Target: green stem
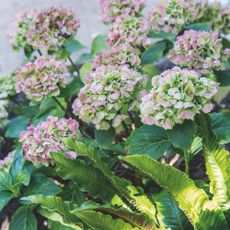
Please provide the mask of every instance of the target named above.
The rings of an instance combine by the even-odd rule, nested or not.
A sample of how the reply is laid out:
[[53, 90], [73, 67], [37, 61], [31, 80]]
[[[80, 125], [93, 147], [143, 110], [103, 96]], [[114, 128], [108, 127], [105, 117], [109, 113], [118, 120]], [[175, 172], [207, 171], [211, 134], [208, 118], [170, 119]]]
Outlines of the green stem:
[[189, 153], [186, 151], [184, 151], [184, 155], [185, 165], [185, 171], [188, 176], [189, 176], [190, 170], [189, 161], [190, 161], [189, 157]]

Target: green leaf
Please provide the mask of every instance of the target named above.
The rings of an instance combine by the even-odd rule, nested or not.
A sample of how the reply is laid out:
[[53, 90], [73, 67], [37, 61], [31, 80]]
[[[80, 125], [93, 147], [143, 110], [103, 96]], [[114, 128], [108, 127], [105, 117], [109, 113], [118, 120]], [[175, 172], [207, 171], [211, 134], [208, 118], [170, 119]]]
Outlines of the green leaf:
[[192, 156], [194, 156], [199, 153], [202, 149], [202, 139], [199, 137], [195, 137], [191, 146], [191, 147], [188, 152], [189, 154], [188, 153], [190, 160], [194, 157]]
[[145, 51], [144, 52], [141, 57], [142, 63], [143, 65], [147, 64], [151, 64], [157, 61], [163, 57], [164, 51], [166, 47], [165, 42], [159, 42], [155, 43], [155, 44], [151, 46]]
[[31, 181], [29, 185], [25, 190], [24, 196], [39, 195], [49, 196], [52, 195], [56, 195], [60, 193], [62, 191], [58, 185], [51, 179], [42, 174], [36, 173], [38, 174], [33, 175], [31, 179]]
[[138, 156], [131, 156], [121, 157], [122, 159], [136, 168], [146, 176], [157, 182], [161, 186], [164, 188], [172, 195], [179, 205], [179, 206], [187, 215], [194, 225], [199, 221], [199, 214], [204, 207], [208, 204], [209, 200], [208, 196], [202, 189], [198, 189], [193, 181], [184, 173], [176, 169], [165, 164], [163, 164], [146, 156], [136, 155]]
[[210, 114], [211, 118], [211, 125], [212, 129], [217, 136], [217, 137], [220, 141], [221, 144], [225, 144], [230, 142], [230, 112], [224, 112], [222, 113], [214, 113]]
[[157, 210], [157, 217], [159, 221], [161, 226], [163, 226], [167, 229], [171, 229], [184, 230], [193, 229], [190, 223], [182, 211], [181, 211], [176, 203], [172, 197], [166, 192], [160, 192], [160, 193], [152, 195], [152, 197], [155, 202]]
[[59, 222], [53, 221], [49, 219], [48, 221], [48, 225], [50, 230], [72, 230], [75, 228], [68, 227], [63, 225]]
[[128, 145], [128, 150], [129, 154], [135, 154], [148, 155], [155, 159], [157, 159], [162, 156], [169, 147], [170, 147], [171, 143], [170, 144], [169, 138], [166, 131], [162, 128], [161, 127], [145, 125], [133, 131], [128, 139], [127, 143]]
[[99, 35], [95, 37], [92, 43], [91, 52], [92, 55], [94, 56], [98, 54], [104, 50], [107, 50], [108, 48], [108, 47], [105, 42], [106, 36], [104, 35]]
[[150, 64], [147, 64], [143, 66], [141, 70], [142, 70], [143, 73], [147, 75], [148, 79], [147, 84], [147, 90], [150, 90], [152, 87], [152, 78], [156, 75], [157, 75], [159, 71], [158, 70], [154, 65]]
[[19, 208], [18, 208], [16, 212], [14, 214], [10, 223], [10, 227], [9, 230], [36, 230], [37, 228], [37, 221], [33, 213], [29, 207], [27, 206], [23, 206]]
[[194, 122], [187, 120], [186, 120], [180, 125], [176, 125], [173, 129], [168, 131], [168, 134], [172, 143], [174, 147], [184, 150], [186, 150], [190, 149], [191, 146], [195, 136], [195, 134], [197, 130], [196, 124]]
[[172, 42], [174, 42], [176, 38], [175, 35], [169, 32], [163, 32], [165, 31], [158, 32], [151, 30], [148, 35], [148, 37], [158, 39], [164, 40], [164, 39], [168, 40]]
[[205, 31], [209, 32], [211, 29], [211, 23], [207, 22], [207, 23], [205, 22], [203, 23], [197, 23], [191, 24], [186, 26], [185, 29], [192, 30], [201, 31]]
[[1, 191], [0, 194], [0, 213], [1, 211], [13, 197], [13, 194], [9, 192], [3, 191]]
[[226, 71], [215, 71], [216, 77], [217, 75], [217, 80], [220, 84], [222, 86], [230, 86], [230, 71], [228, 70], [224, 70]]
[[199, 230], [223, 230], [228, 229], [228, 226], [224, 215], [222, 211], [220, 210], [216, 210], [212, 211], [206, 210], [207, 211], [203, 211], [200, 215], [200, 220], [198, 224], [196, 225], [196, 229]]
[[107, 130], [100, 130], [94, 129], [94, 132], [97, 143], [100, 147], [106, 146], [110, 146], [114, 140], [115, 138], [116, 132], [114, 128], [111, 128]]
[[5, 137], [12, 138], [18, 138], [21, 132], [27, 128], [28, 124], [30, 119], [28, 117], [22, 116], [18, 116], [18, 117], [11, 119], [7, 126], [6, 133], [5, 132]]
[[5, 191], [10, 190], [10, 189], [12, 185], [12, 179], [10, 174], [4, 171], [0, 170], [0, 191]]
[[216, 136], [211, 129], [211, 120], [209, 116], [205, 114], [200, 114], [197, 121], [202, 131], [203, 137], [202, 136], [203, 141], [203, 145], [204, 155], [206, 167], [206, 171], [210, 181], [210, 190], [214, 196], [213, 200], [217, 202], [222, 208], [227, 209], [230, 207], [230, 174], [229, 176], [230, 168], [230, 155], [228, 151], [227, 151], [221, 146], [217, 143]]
[[92, 69], [92, 63], [87, 63], [83, 64], [79, 71], [81, 80], [84, 82], [84, 78], [85, 74], [91, 71]]
[[23, 198], [21, 199], [24, 201], [29, 201], [32, 203], [41, 205], [41, 207], [39, 210], [40, 213], [47, 218], [53, 220], [51, 221], [56, 221], [66, 226], [71, 227], [77, 230], [78, 230], [82, 229], [79, 227], [78, 220], [74, 215], [70, 213], [70, 210], [72, 210], [76, 209], [76, 206], [72, 203], [67, 201], [63, 201], [60, 197], [52, 196], [45, 196], [39, 195], [41, 196], [31, 196]]
[[89, 226], [90, 228], [95, 229], [117, 230], [119, 229], [126, 230], [133, 230], [138, 228], [134, 228], [129, 224], [125, 222], [121, 219], [117, 218], [118, 219], [114, 219], [109, 215], [105, 215], [99, 212], [95, 211], [87, 210], [83, 210], [85, 211], [80, 211], [76, 212], [75, 210], [74, 214]]
[[79, 58], [77, 62], [78, 65], [82, 65], [84, 63], [92, 61], [92, 57], [93, 58], [91, 54], [89, 53], [86, 53], [82, 54]]
[[64, 44], [64, 46], [69, 55], [73, 54], [72, 53], [80, 51], [85, 48], [80, 42], [74, 39], [69, 39], [71, 40], [67, 40]]
[[108, 200], [110, 201], [116, 193], [108, 179], [97, 169], [90, 165], [86, 165], [83, 161], [77, 160], [73, 160], [65, 158], [62, 154], [51, 154], [54, 159], [56, 163], [56, 170], [60, 177], [64, 178], [62, 179], [67, 179], [72, 180], [77, 183], [80, 188], [84, 190], [89, 191], [92, 195], [96, 197], [100, 197], [103, 199]]

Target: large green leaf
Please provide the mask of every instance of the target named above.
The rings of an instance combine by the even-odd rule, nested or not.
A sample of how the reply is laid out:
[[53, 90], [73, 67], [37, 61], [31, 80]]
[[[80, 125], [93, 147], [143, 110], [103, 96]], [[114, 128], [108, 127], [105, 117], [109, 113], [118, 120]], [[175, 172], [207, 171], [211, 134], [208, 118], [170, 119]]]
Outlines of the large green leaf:
[[217, 136], [218, 139], [220, 140], [221, 144], [229, 143], [230, 141], [230, 112], [225, 112], [221, 113], [212, 113], [211, 116], [211, 125], [214, 132]]
[[118, 219], [113, 219], [112, 216], [108, 215], [105, 215], [100, 212], [89, 210], [85, 210], [81, 211], [76, 211], [73, 213], [87, 225], [91, 228], [93, 229], [97, 229], [116, 230], [120, 229], [125, 230], [132, 230], [139, 229], [132, 226], [126, 222], [121, 219], [117, 218]]
[[37, 228], [37, 221], [33, 213], [29, 207], [27, 206], [23, 206], [19, 208], [18, 208], [16, 212], [14, 214], [10, 223], [10, 230], [36, 230]]
[[216, 77], [217, 75], [217, 80], [220, 84], [222, 86], [230, 86], [230, 71], [228, 70], [224, 70], [226, 71], [215, 71]]
[[30, 119], [28, 117], [22, 116], [18, 116], [18, 117], [11, 119], [7, 126], [7, 127], [6, 131], [5, 136], [11, 138], [18, 138], [21, 132], [26, 129], [26, 128], [28, 124]]
[[25, 190], [24, 196], [41, 195], [56, 195], [60, 193], [62, 191], [60, 187], [51, 179], [42, 174], [38, 173], [38, 174], [33, 175], [31, 179], [31, 183], [29, 185]]
[[166, 47], [165, 42], [163, 41], [159, 42], [158, 42], [151, 46], [143, 53], [141, 57], [142, 63], [143, 65], [147, 64], [151, 64], [157, 61], [163, 57], [164, 51]]
[[10, 190], [10, 189], [12, 185], [12, 178], [10, 174], [2, 170], [0, 170], [0, 191], [5, 191]]
[[71, 39], [67, 40], [64, 44], [64, 46], [69, 55], [73, 54], [72, 53], [80, 51], [85, 48], [80, 42], [74, 39]]
[[9, 192], [5, 191], [1, 191], [0, 194], [0, 211], [2, 210], [13, 197], [13, 194]]
[[148, 37], [162, 40], [166, 40], [165, 39], [170, 41], [173, 42], [174, 42], [176, 38], [175, 39], [175, 35], [169, 32], [163, 32], [165, 31], [157, 32], [152, 30], [152, 31], [149, 32]]
[[171, 144], [169, 140], [169, 136], [168, 136], [166, 131], [162, 128], [161, 127], [145, 125], [133, 131], [128, 139], [127, 143], [128, 145], [128, 150], [129, 154], [135, 154], [148, 155], [152, 157], [153, 159], [157, 159], [162, 156], [165, 152], [170, 146]]
[[110, 146], [114, 140], [115, 138], [116, 133], [115, 129], [111, 128], [107, 130], [99, 130], [95, 129], [94, 132], [96, 140], [98, 145], [102, 147], [105, 146]]
[[180, 125], [176, 125], [173, 129], [168, 131], [169, 136], [172, 143], [174, 147], [184, 150], [186, 150], [190, 149], [191, 146], [197, 129], [195, 123], [191, 121], [186, 120]]
[[103, 35], [99, 35], [95, 37], [92, 43], [91, 52], [92, 55], [94, 56], [103, 51], [103, 50], [107, 50], [108, 48], [108, 47], [105, 42], [106, 38], [107, 37]]
[[60, 177], [64, 178], [62, 179], [67, 179], [75, 181], [79, 186], [81, 188], [89, 192], [94, 196], [96, 197], [100, 197], [103, 199], [107, 200], [111, 200], [116, 193], [116, 192], [113, 188], [109, 180], [97, 169], [90, 165], [86, 165], [83, 161], [79, 160], [74, 160], [68, 159], [61, 154], [54, 154], [52, 155], [56, 163], [56, 170]]
[[229, 229], [224, 215], [222, 211], [221, 210], [217, 210], [211, 211], [207, 210], [202, 212], [201, 212], [200, 216], [200, 220], [198, 224], [197, 222], [196, 229], [197, 230], [227, 230]]
[[207, 194], [201, 189], [198, 189], [193, 181], [184, 173], [176, 169], [165, 164], [163, 164], [146, 156], [137, 155], [133, 156], [122, 157], [123, 160], [132, 165], [145, 175], [149, 177], [155, 181], [161, 186], [171, 193], [174, 198], [178, 203], [180, 208], [185, 212], [194, 225], [198, 222], [199, 218], [199, 213], [205, 206], [209, 201]]
[[215, 201], [222, 207], [229, 210], [230, 204], [230, 173], [229, 175], [230, 169], [230, 155], [228, 151], [227, 151], [217, 143], [216, 135], [212, 132], [211, 127], [211, 120], [209, 116], [202, 113], [198, 118], [198, 123], [202, 131], [203, 135], [203, 145], [205, 161], [207, 172], [210, 182], [210, 189], [214, 196], [213, 199]]
[[41, 207], [39, 210], [40, 213], [47, 218], [53, 220], [51, 221], [56, 221], [66, 226], [71, 227], [77, 230], [80, 230], [81, 228], [79, 224], [78, 225], [79, 221], [74, 215], [70, 213], [70, 211], [76, 209], [76, 205], [72, 203], [67, 201], [63, 201], [60, 197], [52, 196], [45, 196], [40, 195], [36, 196], [31, 196], [23, 198], [21, 199], [24, 201], [29, 201], [32, 203], [41, 205]]
[[174, 230], [186, 230], [193, 229], [190, 223], [184, 214], [179, 208], [174, 199], [166, 192], [161, 192], [157, 194], [154, 194], [152, 197], [156, 205], [157, 211], [157, 217], [159, 221], [161, 226], [163, 226], [168, 229], [168, 228]]
[[203, 31], [210, 31], [211, 29], [211, 24], [208, 22], [203, 22], [201, 23], [197, 23], [191, 24], [186, 26], [186, 29], [190, 30]]

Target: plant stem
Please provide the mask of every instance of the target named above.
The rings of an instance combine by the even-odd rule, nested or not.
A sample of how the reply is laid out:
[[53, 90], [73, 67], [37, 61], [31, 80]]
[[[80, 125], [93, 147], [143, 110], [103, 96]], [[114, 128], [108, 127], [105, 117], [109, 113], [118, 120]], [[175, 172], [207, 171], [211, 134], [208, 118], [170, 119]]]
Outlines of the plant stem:
[[42, 51], [41, 53], [40, 49], [37, 49], [37, 53], [38, 52], [41, 57], [42, 55]]
[[184, 155], [185, 165], [185, 171], [188, 176], [189, 176], [190, 170], [189, 161], [190, 161], [188, 152], [186, 151], [184, 151]]

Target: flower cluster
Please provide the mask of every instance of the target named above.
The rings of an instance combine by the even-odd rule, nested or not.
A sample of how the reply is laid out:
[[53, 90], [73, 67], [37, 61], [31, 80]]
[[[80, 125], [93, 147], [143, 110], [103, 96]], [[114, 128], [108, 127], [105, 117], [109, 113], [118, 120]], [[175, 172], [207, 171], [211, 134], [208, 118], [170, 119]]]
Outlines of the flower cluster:
[[3, 99], [0, 99], [0, 129], [6, 125], [8, 121], [8, 113], [6, 109], [6, 108], [8, 105], [8, 101]]
[[148, 20], [151, 28], [155, 31], [159, 31], [170, 32], [174, 34], [178, 34], [183, 27], [187, 24], [201, 17], [202, 15], [202, 9], [205, 5], [205, 1], [200, 1], [180, 0], [167, 0], [163, 1], [160, 1], [160, 3], [153, 6], [149, 9], [148, 16]]
[[26, 130], [21, 133], [19, 140], [22, 144], [23, 152], [26, 159], [36, 164], [43, 163], [41, 164], [47, 165], [52, 162], [50, 155], [51, 153], [64, 152], [65, 156], [69, 158], [74, 158], [77, 156], [76, 153], [67, 151], [67, 148], [63, 141], [63, 138], [78, 138], [78, 127], [79, 127], [77, 122], [71, 118], [67, 119], [63, 118], [59, 119], [56, 117], [49, 116], [46, 120], [39, 123], [36, 127], [33, 125], [29, 126]]
[[47, 96], [55, 96], [59, 95], [60, 91], [59, 86], [64, 87], [67, 83], [68, 72], [65, 64], [63, 61], [59, 61], [55, 59], [41, 56], [33, 63], [30, 62], [21, 67], [16, 73], [16, 89], [17, 93], [24, 92], [28, 98], [36, 101], [40, 101]]
[[22, 47], [30, 46], [36, 49], [40, 49], [44, 48], [49, 49], [54, 48], [58, 45], [62, 45], [66, 39], [74, 35], [77, 31], [80, 25], [79, 20], [75, 18], [75, 14], [71, 8], [57, 7], [52, 7], [46, 10], [38, 11], [24, 12], [18, 15], [14, 20], [9, 30], [10, 41], [14, 49], [18, 49]]
[[121, 16], [116, 19], [116, 20], [109, 31], [108, 34], [106, 41], [107, 45], [111, 46], [115, 46], [123, 44], [128, 44], [136, 48], [137, 47], [141, 47], [149, 45], [151, 41], [147, 36], [148, 30], [148, 26], [144, 18], [130, 17]]
[[139, 93], [142, 89], [143, 85], [146, 81], [145, 77], [136, 71], [131, 69], [126, 65], [121, 66], [113, 65], [106, 66], [102, 66], [98, 67], [93, 71], [89, 73], [85, 76], [85, 86], [81, 90], [79, 94], [77, 99], [73, 102], [73, 109], [74, 113], [80, 117], [83, 121], [93, 123], [97, 129], [109, 129], [110, 125], [114, 127], [118, 127], [124, 119], [128, 119], [127, 113], [129, 108], [125, 109], [125, 105], [138, 100]]
[[137, 50], [132, 47], [129, 45], [123, 44], [125, 45], [123, 45], [112, 47], [107, 51], [102, 51], [101, 53], [97, 55], [94, 61], [94, 66], [109, 65], [124, 65], [126, 64], [130, 66], [130, 67], [137, 68], [140, 66], [141, 61], [137, 53]]
[[135, 16], [141, 12], [145, 5], [145, 0], [99, 0], [101, 10], [102, 14], [102, 20], [106, 23], [110, 23], [115, 21], [118, 16], [122, 15], [126, 15]]
[[189, 70], [183, 69], [178, 68], [180, 67], [174, 67], [173, 69], [165, 71], [160, 75], [156, 76], [152, 78], [152, 85], [153, 87], [150, 92], [143, 97], [142, 100], [141, 107], [140, 105], [142, 122], [149, 125], [156, 125], [162, 127], [166, 129], [172, 129], [175, 124], [181, 124], [185, 119], [189, 120], [193, 120], [195, 115], [201, 111], [207, 113], [212, 110], [213, 106], [210, 102], [210, 99], [217, 93], [218, 84], [210, 79], [200, 76], [197, 72]]
[[0, 160], [0, 170], [2, 170], [6, 172], [10, 172], [9, 171], [13, 162], [15, 152], [13, 151], [11, 152], [9, 152], [6, 157], [2, 160]]
[[52, 7], [48, 9], [40, 12], [36, 14], [34, 21], [34, 25], [30, 29], [28, 33], [28, 43], [32, 46], [36, 48], [46, 48], [48, 49], [57, 45], [62, 45], [66, 39], [74, 35], [77, 31], [80, 25], [79, 19], [75, 19], [74, 11], [70, 8], [56, 7]]
[[208, 4], [206, 4], [203, 10], [204, 12], [202, 18], [198, 21], [201, 22], [210, 22], [212, 26], [213, 30], [217, 31], [222, 30], [223, 30], [224, 33], [228, 34], [230, 30], [230, 9], [228, 5], [226, 8], [223, 8], [222, 4], [220, 2], [216, 1], [215, 1]]
[[213, 69], [218, 70], [222, 69], [221, 58], [223, 53], [221, 40], [217, 32], [202, 32], [190, 30], [185, 31], [183, 35], [177, 37], [177, 41], [175, 42], [174, 47], [169, 54], [171, 60], [174, 64], [178, 65], [199, 71], [204, 74], [210, 73]]
[[8, 97], [13, 95], [15, 93], [14, 84], [14, 79], [12, 75], [8, 76], [0, 76], [0, 128], [1, 128], [7, 124], [8, 119], [8, 113], [6, 109], [9, 103]]
[[11, 24], [8, 30], [8, 35], [10, 44], [12, 45], [13, 49], [18, 51], [21, 48], [23, 48], [29, 45], [28, 42], [28, 33], [31, 27], [33, 26], [34, 22], [34, 18], [36, 14], [36, 11], [33, 11], [33, 10], [29, 12], [22, 12], [16, 15]]

